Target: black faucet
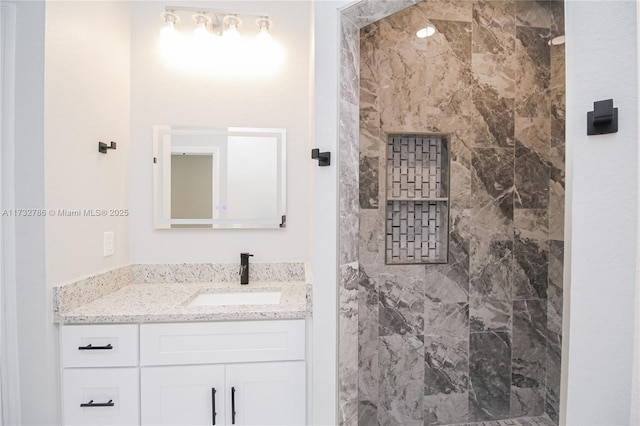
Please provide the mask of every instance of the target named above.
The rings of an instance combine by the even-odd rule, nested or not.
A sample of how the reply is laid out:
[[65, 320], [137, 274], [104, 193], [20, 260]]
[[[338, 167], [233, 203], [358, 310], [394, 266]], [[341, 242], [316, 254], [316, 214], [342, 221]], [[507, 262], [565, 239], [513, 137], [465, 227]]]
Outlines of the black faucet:
[[253, 257], [253, 254], [247, 253], [242, 253], [240, 254], [241, 258], [240, 274], [241, 276], [241, 284], [245, 285], [249, 283], [249, 257]]

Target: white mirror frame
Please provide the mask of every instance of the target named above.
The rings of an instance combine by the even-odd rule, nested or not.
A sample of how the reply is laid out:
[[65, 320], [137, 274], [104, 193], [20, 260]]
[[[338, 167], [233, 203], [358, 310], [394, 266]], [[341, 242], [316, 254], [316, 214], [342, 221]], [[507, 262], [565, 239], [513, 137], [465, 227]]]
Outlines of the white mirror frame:
[[[156, 125], [153, 129], [154, 133], [153, 156], [153, 221], [155, 229], [239, 229], [282, 228], [286, 227], [286, 130], [277, 128], [240, 128], [236, 127], [222, 128], [191, 126]], [[233, 137], [234, 136], [244, 137], [251, 136], [276, 138], [278, 168], [277, 177], [277, 204], [278, 212], [277, 217], [253, 219], [216, 218], [216, 209], [213, 209], [214, 215], [213, 219], [174, 219], [170, 218], [171, 210], [171, 169], [163, 165], [170, 164], [172, 152], [184, 152], [183, 148], [171, 146], [171, 135], [204, 135]], [[202, 147], [189, 149], [189, 153], [198, 154], [209, 154], [213, 156], [214, 164], [219, 163], [219, 148], [213, 146], [209, 148]], [[226, 173], [226, 163], [214, 171], [214, 186], [217, 188], [221, 171]], [[215, 191], [213, 199], [214, 206], [218, 200], [220, 191]], [[190, 225], [186, 227], [172, 227], [172, 225]]]

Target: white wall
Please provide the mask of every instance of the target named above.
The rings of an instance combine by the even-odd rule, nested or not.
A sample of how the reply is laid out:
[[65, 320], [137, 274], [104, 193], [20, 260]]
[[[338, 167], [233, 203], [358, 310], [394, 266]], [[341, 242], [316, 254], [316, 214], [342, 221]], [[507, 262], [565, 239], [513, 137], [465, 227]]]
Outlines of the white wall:
[[[59, 404], [56, 383], [57, 362], [53, 327], [49, 319], [50, 305], [45, 282], [45, 249], [44, 245], [45, 223], [44, 218], [17, 218], [15, 222], [16, 285], [21, 413], [21, 425], [56, 424]], [[17, 2], [17, 20], [15, 102], [15, 205], [19, 208], [44, 208], [44, 89], [45, 1]], [[33, 409], [32, 401], [42, 401], [37, 410]]]
[[[128, 208], [130, 28], [128, 3], [108, 1], [85, 2], [71, 1], [54, 1], [47, 4], [46, 23], [45, 129], [45, 188], [47, 209], [124, 209]], [[128, 218], [123, 216], [91, 217], [66, 217], [47, 215], [46, 222], [47, 282], [53, 285], [128, 263]], [[115, 255], [103, 257], [103, 235], [105, 231], [115, 231]], [[98, 141], [117, 143], [117, 149], [108, 151], [106, 155], [98, 152]]]
[[[568, 386], [566, 420], [569, 425], [630, 425], [635, 315], [639, 308], [636, 303], [638, 248], [638, 59], [636, 1], [568, 1], [566, 5], [567, 57], [567, 130], [568, 158], [572, 171], [572, 215], [570, 308], [568, 343]], [[593, 101], [612, 98], [620, 114], [619, 133], [600, 136], [586, 136], [586, 112], [593, 109]]]
[[[239, 263], [239, 252], [253, 252], [255, 261], [309, 261], [310, 169], [309, 71], [311, 2], [253, 2], [245, 1], [189, 2], [190, 8], [199, 6], [241, 12], [267, 13], [273, 22], [272, 37], [284, 46], [286, 60], [279, 73], [258, 78], [195, 74], [169, 68], [161, 59], [156, 48], [163, 23], [160, 16], [167, 2], [132, 2], [131, 118], [130, 221], [130, 259], [132, 263], [197, 262], [227, 261]], [[154, 230], [152, 223], [152, 127], [159, 124], [283, 128], [287, 129], [287, 228], [262, 230], [206, 230], [188, 229]], [[178, 28], [192, 30], [195, 26], [188, 15]], [[241, 31], [253, 31], [254, 22], [246, 18]]]
[[339, 57], [339, 10], [353, 1], [315, 1], [314, 6], [314, 99], [313, 124], [315, 147], [332, 153], [332, 164], [328, 167], [318, 167], [314, 163], [313, 270], [314, 277], [313, 298], [314, 309], [313, 316], [313, 378], [312, 399], [313, 411], [312, 416], [314, 425], [335, 425], [337, 420], [337, 358], [338, 258], [338, 222], [339, 218], [338, 205], [338, 132], [339, 128], [338, 109], [339, 84], [338, 79]]

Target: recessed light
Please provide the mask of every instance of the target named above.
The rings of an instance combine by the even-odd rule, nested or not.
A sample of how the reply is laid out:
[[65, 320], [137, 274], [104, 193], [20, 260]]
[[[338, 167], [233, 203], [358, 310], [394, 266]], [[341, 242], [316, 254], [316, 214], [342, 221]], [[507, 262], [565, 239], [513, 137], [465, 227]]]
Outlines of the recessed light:
[[424, 38], [429, 37], [435, 34], [436, 31], [434, 27], [430, 26], [421, 29], [417, 31], [416, 36], [419, 38]]

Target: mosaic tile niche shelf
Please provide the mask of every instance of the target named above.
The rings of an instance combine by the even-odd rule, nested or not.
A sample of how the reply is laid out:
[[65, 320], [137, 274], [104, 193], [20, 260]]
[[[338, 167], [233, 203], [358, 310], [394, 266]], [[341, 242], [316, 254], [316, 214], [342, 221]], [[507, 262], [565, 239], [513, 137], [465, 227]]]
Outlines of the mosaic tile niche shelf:
[[447, 135], [437, 134], [392, 134], [388, 136], [386, 167], [387, 182], [386, 195], [386, 264], [413, 264], [446, 263], [448, 259], [449, 193], [449, 139]]

